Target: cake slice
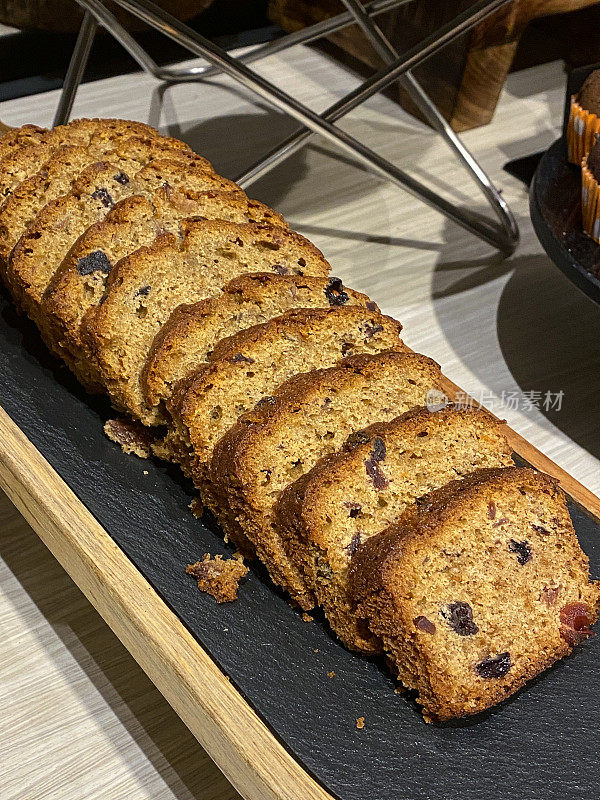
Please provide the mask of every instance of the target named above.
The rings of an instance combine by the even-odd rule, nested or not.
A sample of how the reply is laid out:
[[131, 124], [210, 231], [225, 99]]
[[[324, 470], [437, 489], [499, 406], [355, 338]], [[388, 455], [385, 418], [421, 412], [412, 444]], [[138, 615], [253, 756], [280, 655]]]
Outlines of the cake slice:
[[[0, 160], [0, 202], [6, 200], [22, 182], [32, 177], [64, 147], [76, 147], [86, 151], [88, 164], [101, 159], [107, 151], [119, 146], [127, 140], [136, 138], [144, 140], [153, 139], [160, 140], [166, 149], [193, 154], [190, 148], [178, 140], [162, 136], [154, 129], [142, 123], [117, 120], [79, 120], [64, 126], [60, 126], [47, 132], [35, 146], [16, 147]], [[203, 159], [208, 169], [212, 169], [209, 162]]]
[[[160, 137], [133, 137], [116, 143], [111, 141], [112, 149], [98, 153], [85, 147], [65, 145], [54, 152], [35, 174], [25, 180], [13, 191], [0, 208], [0, 258], [6, 262], [12, 249], [20, 237], [28, 228], [43, 207], [57, 198], [69, 192], [75, 181], [85, 168], [97, 162], [101, 156], [115, 167], [117, 172], [122, 171], [128, 175], [134, 174], [149, 161], [165, 157], [188, 163], [194, 155], [187, 146], [177, 140]], [[212, 172], [209, 163], [202, 159], [202, 166]]]
[[97, 307], [104, 293], [109, 272], [117, 262], [143, 246], [149, 246], [161, 232], [168, 231], [180, 237], [181, 219], [195, 215], [208, 219], [221, 219], [237, 223], [252, 222], [287, 227], [281, 216], [260, 202], [248, 199], [243, 192], [207, 191], [203, 192], [168, 186], [159, 188], [150, 198], [140, 195], [134, 195], [119, 202], [110, 210], [105, 219], [92, 225], [74, 244], [51, 280], [42, 301], [43, 315], [48, 324], [44, 337], [51, 347], [86, 385], [99, 384], [99, 377], [84, 346], [80, 328], [85, 315]]
[[39, 325], [41, 301], [51, 279], [77, 238], [91, 225], [103, 219], [116, 202], [133, 194], [155, 191], [168, 180], [175, 183], [184, 181], [204, 190], [240, 191], [236, 185], [206, 169], [202, 161], [194, 170], [189, 164], [170, 158], [156, 160], [135, 174], [126, 172], [118, 162], [104, 161], [91, 165], [82, 171], [68, 193], [47, 204], [40, 212], [12, 251], [7, 268], [7, 280], [17, 300]]
[[103, 383], [115, 405], [129, 412], [146, 424], [156, 424], [164, 420], [158, 408], [149, 408], [145, 402], [140, 381], [141, 373], [155, 336], [177, 306], [219, 294], [223, 286], [236, 275], [253, 272], [263, 272], [326, 275], [330, 268], [320, 251], [300, 235], [279, 227], [193, 219], [182, 222], [184, 237], [182, 243], [170, 234], [163, 234], [149, 247], [142, 248], [123, 260], [109, 275], [106, 298], [86, 322], [84, 334], [98, 365]]
[[255, 273], [235, 278], [224, 287], [221, 295], [193, 304], [180, 306], [161, 329], [154, 340], [142, 373], [142, 387], [148, 406], [160, 406], [170, 398], [175, 384], [203, 361], [207, 360], [217, 342], [242, 330], [264, 322], [292, 308], [322, 308], [349, 305], [360, 305], [372, 311], [378, 310], [376, 304], [365, 295], [345, 287], [339, 278]]
[[[332, 368], [316, 370], [292, 377], [227, 431], [214, 448], [205, 484], [200, 486], [201, 492], [229, 537], [236, 542], [242, 535], [249, 538], [276, 583], [286, 589], [302, 608], [310, 608], [315, 602], [314, 587], [308, 583], [295, 562], [290, 559], [278, 530], [273, 527], [273, 512], [280, 493], [324, 456], [338, 449], [351, 432], [376, 420], [388, 420], [413, 407], [422, 405], [431, 389], [439, 386], [441, 375], [437, 364], [425, 356], [388, 350], [377, 354], [346, 357]], [[299, 368], [308, 369], [308, 363]]]
[[484, 410], [448, 407], [436, 412], [418, 408], [383, 424], [379, 423], [353, 434], [341, 450], [319, 460], [313, 468], [285, 489], [279, 499], [274, 512], [275, 523], [291, 558], [305, 576], [334, 631], [348, 647], [370, 653], [379, 651], [380, 644], [355, 617], [348, 599], [347, 590], [348, 569], [352, 555], [368, 538], [389, 526], [420, 496], [456, 478], [485, 467], [499, 467], [512, 465], [511, 450], [495, 418]]
[[271, 395], [278, 386], [297, 373], [307, 373], [317, 368], [332, 366], [345, 356], [364, 353], [372, 354], [391, 349], [401, 351], [406, 350], [399, 337], [402, 325], [394, 319], [364, 308], [343, 306], [324, 309], [291, 310], [267, 322], [253, 327], [218, 342], [210, 357], [210, 363], [193, 372], [177, 384], [167, 408], [174, 419], [169, 441], [175, 457], [192, 476], [201, 490], [206, 480], [206, 467], [217, 442], [241, 415], [251, 410], [258, 402]]
[[599, 583], [590, 583], [588, 560], [578, 543], [562, 492], [551, 478], [530, 469], [513, 467], [485, 470], [433, 492], [416, 510], [390, 529], [368, 540], [352, 558], [349, 583], [351, 597], [372, 631], [380, 637], [403, 686], [416, 691], [426, 720], [445, 720], [479, 712], [503, 700], [593, 634], [589, 627], [597, 618]]

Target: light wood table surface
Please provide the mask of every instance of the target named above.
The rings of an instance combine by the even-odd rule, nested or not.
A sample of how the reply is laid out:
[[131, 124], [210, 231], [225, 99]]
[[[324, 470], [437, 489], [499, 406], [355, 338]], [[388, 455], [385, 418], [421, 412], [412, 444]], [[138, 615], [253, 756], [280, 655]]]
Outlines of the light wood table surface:
[[[529, 223], [527, 190], [501, 169], [506, 162], [545, 148], [559, 135], [565, 80], [560, 63], [510, 75], [491, 126], [465, 133], [464, 139], [503, 191], [520, 223], [523, 243], [508, 261], [412, 198], [353, 165], [319, 140], [251, 188], [253, 195], [273, 205], [323, 250], [345, 282], [371, 295], [384, 310], [402, 319], [406, 343], [440, 361], [449, 377], [509, 421], [510, 425], [595, 493], [600, 493], [600, 310], [580, 294], [544, 256]], [[228, 799], [237, 795], [87, 601], [4, 497], [0, 497], [0, 793], [2, 800]], [[148, 121], [187, 141], [230, 178], [296, 127], [294, 123], [252, 101], [226, 79], [162, 89], [151, 80], [138, 74], [84, 85], [75, 104], [74, 116], [119, 116]], [[390, 100], [375, 98], [344, 121], [342, 126], [422, 178], [430, 178], [458, 202], [486, 211], [469, 179], [433, 134], [408, 118]], [[260, 71], [315, 108], [322, 109], [353, 87], [357, 79], [333, 62], [305, 47], [262, 62]], [[9, 124], [50, 124], [58, 98], [54, 92], [0, 104], [0, 119]], [[561, 411], [548, 413], [514, 397], [533, 391], [565, 392]]]

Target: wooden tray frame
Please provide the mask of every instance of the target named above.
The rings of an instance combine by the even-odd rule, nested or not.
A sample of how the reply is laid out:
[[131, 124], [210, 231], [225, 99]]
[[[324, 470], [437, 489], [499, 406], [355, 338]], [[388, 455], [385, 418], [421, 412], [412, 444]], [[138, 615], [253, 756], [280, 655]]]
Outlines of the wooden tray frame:
[[[227, 677], [88, 510], [4, 410], [0, 407], [0, 486], [155, 685], [209, 755], [240, 794], [248, 800], [335, 800], [284, 747], [230, 682]], [[504, 430], [514, 451], [533, 466], [554, 476], [572, 499], [595, 517], [600, 518], [600, 499], [505, 424]], [[445, 378], [442, 389], [453, 399], [460, 389]]]

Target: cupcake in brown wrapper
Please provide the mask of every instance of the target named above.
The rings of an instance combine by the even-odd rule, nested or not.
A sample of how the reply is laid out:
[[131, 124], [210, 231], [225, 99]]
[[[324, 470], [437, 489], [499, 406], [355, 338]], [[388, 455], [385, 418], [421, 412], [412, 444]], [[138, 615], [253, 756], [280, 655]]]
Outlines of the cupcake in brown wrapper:
[[600, 136], [596, 136], [595, 141], [588, 154], [583, 160], [581, 165], [582, 173], [582, 189], [581, 202], [583, 231], [600, 244]]
[[568, 159], [572, 163], [580, 165], [591, 149], [595, 141], [595, 135], [600, 132], [600, 70], [595, 70], [586, 79], [578, 95], [571, 98], [571, 105], [569, 122], [567, 128]]

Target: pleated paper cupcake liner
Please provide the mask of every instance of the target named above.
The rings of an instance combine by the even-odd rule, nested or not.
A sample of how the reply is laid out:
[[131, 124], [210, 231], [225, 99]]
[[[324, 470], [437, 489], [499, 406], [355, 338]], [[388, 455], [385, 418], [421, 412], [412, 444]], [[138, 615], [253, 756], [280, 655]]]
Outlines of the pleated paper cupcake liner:
[[600, 132], [600, 117], [582, 108], [574, 95], [571, 99], [570, 117], [567, 128], [568, 160], [574, 164], [581, 165], [583, 160], [588, 154], [595, 141], [595, 135]]

